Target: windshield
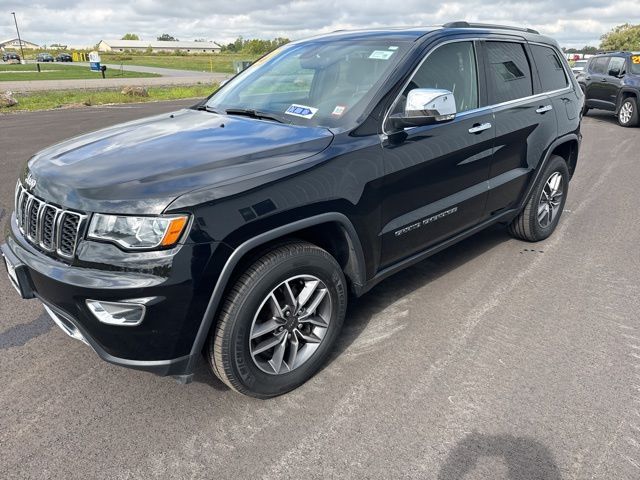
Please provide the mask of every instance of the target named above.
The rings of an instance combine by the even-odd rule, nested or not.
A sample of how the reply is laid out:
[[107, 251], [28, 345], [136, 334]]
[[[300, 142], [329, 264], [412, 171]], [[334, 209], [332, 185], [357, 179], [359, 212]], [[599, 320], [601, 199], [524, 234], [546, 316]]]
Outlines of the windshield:
[[375, 41], [346, 39], [326, 41], [312, 41], [284, 46], [259, 60], [227, 84], [206, 102], [208, 108], [220, 113], [241, 109], [262, 113], [285, 123], [309, 126], [344, 127], [354, 122], [361, 116], [377, 89], [396, 65], [408, 47], [408, 43], [381, 39]]
[[579, 60], [574, 63], [574, 68], [584, 68], [588, 62], [589, 61], [583, 60]]

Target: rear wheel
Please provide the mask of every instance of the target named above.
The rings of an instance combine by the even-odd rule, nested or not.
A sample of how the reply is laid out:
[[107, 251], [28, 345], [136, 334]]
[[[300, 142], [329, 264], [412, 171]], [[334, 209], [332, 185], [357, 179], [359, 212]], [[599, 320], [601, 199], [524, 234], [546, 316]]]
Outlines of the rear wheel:
[[568, 168], [564, 158], [557, 156], [552, 156], [542, 174], [537, 181], [530, 198], [522, 211], [512, 222], [509, 227], [509, 231], [514, 237], [524, 240], [534, 242], [546, 239], [555, 230], [563, 210], [568, 190], [569, 174]]
[[626, 127], [630, 127], [637, 126], [639, 118], [637, 103], [636, 99], [633, 97], [627, 97], [623, 102], [618, 113], [618, 121], [621, 126]]
[[259, 398], [267, 398], [279, 395], [294, 389], [309, 379], [323, 364], [342, 326], [347, 303], [346, 284], [341, 267], [327, 251], [306, 242], [290, 242], [274, 249], [252, 264], [237, 281], [226, 298], [218, 323], [207, 344], [207, 357], [214, 373], [224, 382], [238, 392]]

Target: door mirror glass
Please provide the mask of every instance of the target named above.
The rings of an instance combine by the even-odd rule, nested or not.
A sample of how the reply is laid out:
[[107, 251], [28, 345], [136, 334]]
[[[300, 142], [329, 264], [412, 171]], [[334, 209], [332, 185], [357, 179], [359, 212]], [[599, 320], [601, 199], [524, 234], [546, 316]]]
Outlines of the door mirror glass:
[[391, 125], [394, 129], [426, 125], [441, 122], [453, 120], [456, 114], [456, 102], [454, 94], [448, 90], [428, 88], [417, 88], [409, 91], [407, 97], [405, 107], [403, 112], [391, 115], [389, 118]]

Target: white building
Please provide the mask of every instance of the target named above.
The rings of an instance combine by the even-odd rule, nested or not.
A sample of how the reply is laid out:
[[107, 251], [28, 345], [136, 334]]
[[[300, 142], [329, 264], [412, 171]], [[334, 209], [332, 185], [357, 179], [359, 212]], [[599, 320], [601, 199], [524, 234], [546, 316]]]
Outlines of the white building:
[[[0, 51], [5, 51], [9, 50], [13, 51], [15, 50], [19, 50], [21, 46], [20, 41], [16, 38], [10, 39], [4, 41], [0, 41]], [[39, 49], [40, 47], [36, 44], [23, 40], [21, 41], [23, 49]]]
[[219, 53], [220, 47], [212, 42], [174, 41], [154, 41], [132, 40], [101, 40], [98, 45], [98, 50], [102, 52], [119, 52], [130, 51], [145, 52], [150, 49], [153, 53], [160, 52], [175, 52], [179, 50], [186, 53]]

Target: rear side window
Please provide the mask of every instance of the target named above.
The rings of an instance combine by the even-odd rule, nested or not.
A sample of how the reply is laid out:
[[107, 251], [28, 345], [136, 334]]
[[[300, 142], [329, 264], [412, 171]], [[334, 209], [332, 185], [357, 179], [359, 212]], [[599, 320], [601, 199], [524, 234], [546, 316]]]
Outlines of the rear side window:
[[552, 48], [536, 45], [530, 45], [531, 50], [540, 78], [543, 90], [547, 92], [561, 89], [567, 87], [568, 81], [566, 74], [561, 61], [555, 52]]
[[531, 70], [523, 45], [519, 43], [501, 42], [487, 42], [486, 47], [488, 62], [490, 87], [489, 92], [490, 104], [496, 104], [529, 96], [533, 94]]
[[609, 57], [600, 57], [593, 59], [590, 65], [589, 69], [591, 73], [602, 74], [606, 74], [609, 61]]

